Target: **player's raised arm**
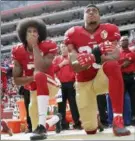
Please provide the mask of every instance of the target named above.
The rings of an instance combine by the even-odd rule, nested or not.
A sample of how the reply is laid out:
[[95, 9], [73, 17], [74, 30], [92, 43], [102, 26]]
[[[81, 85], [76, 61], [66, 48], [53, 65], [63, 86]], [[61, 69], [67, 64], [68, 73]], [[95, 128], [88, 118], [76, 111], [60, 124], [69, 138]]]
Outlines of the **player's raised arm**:
[[47, 71], [50, 66], [51, 65], [54, 58], [55, 57], [54, 54], [50, 53], [46, 54], [48, 55], [42, 56], [40, 53], [40, 51], [38, 47], [34, 47], [36, 48], [33, 48], [33, 51], [35, 59], [34, 58], [35, 70], [37, 70], [43, 72]]
[[34, 58], [35, 70], [37, 70], [43, 72], [45, 72], [50, 66], [51, 65], [54, 58], [55, 57], [54, 54], [50, 53], [46, 54], [48, 55], [42, 56], [42, 54], [40, 52], [39, 48], [35, 46], [33, 49], [33, 52], [35, 59]]
[[[51, 65], [56, 53], [57, 53], [57, 46], [55, 42], [51, 41], [46, 42], [42, 42], [39, 44], [37, 44], [39, 43], [34, 41], [38, 39], [38, 37], [32, 36], [31, 36], [29, 40], [30, 43], [33, 47], [34, 60], [35, 70], [36, 71], [46, 72]], [[46, 55], [47, 50], [48, 52]]]

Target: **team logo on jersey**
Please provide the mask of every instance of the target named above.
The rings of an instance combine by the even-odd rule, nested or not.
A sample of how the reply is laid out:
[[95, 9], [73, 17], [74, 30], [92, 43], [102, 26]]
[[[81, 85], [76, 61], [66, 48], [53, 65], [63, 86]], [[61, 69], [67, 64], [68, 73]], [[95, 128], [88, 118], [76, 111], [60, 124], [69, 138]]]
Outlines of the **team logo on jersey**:
[[101, 33], [101, 37], [102, 39], [106, 39], [108, 35], [108, 32], [105, 30], [104, 29]]

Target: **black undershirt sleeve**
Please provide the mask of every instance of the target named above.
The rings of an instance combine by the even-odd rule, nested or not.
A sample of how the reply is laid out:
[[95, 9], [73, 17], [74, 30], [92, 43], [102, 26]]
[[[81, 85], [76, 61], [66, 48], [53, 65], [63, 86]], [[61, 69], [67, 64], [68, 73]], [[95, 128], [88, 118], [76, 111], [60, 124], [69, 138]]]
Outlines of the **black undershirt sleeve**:
[[95, 47], [92, 51], [92, 54], [94, 54], [96, 61], [97, 64], [101, 64], [101, 55], [102, 55], [100, 50], [99, 47]]

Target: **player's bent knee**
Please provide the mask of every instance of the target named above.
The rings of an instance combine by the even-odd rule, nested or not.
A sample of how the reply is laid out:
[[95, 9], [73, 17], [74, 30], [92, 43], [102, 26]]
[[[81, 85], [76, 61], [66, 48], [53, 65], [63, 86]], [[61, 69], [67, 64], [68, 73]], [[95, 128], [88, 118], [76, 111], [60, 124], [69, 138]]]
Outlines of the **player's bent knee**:
[[96, 134], [97, 130], [97, 128], [94, 130], [88, 130], [90, 131], [86, 130], [85, 131], [88, 135], [92, 134]]
[[96, 109], [90, 109], [90, 107], [83, 107], [85, 108], [81, 108], [79, 109], [80, 117], [82, 124], [83, 128], [87, 131], [91, 131], [96, 129], [98, 126], [97, 117], [96, 113]]
[[92, 121], [90, 120], [86, 122], [82, 122], [84, 130], [87, 131], [91, 132], [90, 131], [92, 132], [95, 131], [95, 128], [96, 130], [98, 126], [97, 121]]
[[120, 69], [120, 67], [117, 61], [113, 60], [115, 61], [110, 61], [106, 62], [103, 66], [103, 70], [105, 73], [105, 74], [110, 72], [110, 73], [114, 72], [113, 73], [115, 72], [111, 70], [114, 70], [114, 67], [116, 69]]
[[40, 80], [41, 82], [41, 80], [46, 78], [47, 80], [45, 73], [39, 71], [35, 71], [37, 72], [34, 72], [34, 77], [35, 81]]
[[49, 95], [49, 92], [47, 82], [47, 77], [45, 73], [41, 72], [37, 72], [33, 74], [35, 75], [34, 76], [37, 87], [37, 93], [38, 97], [40, 95]]

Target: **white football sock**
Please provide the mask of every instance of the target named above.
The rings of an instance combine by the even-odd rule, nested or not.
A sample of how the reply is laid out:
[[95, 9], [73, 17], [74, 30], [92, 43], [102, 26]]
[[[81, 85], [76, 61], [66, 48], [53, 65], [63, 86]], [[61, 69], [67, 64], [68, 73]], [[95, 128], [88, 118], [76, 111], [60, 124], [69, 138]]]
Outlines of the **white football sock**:
[[39, 120], [39, 124], [43, 125], [44, 126], [45, 126], [47, 113], [49, 100], [49, 96], [45, 95], [39, 95], [38, 97], [37, 95], [38, 108]]
[[55, 115], [50, 119], [46, 121], [46, 122], [49, 126], [50, 127], [54, 125], [59, 121], [59, 117], [56, 115]]

